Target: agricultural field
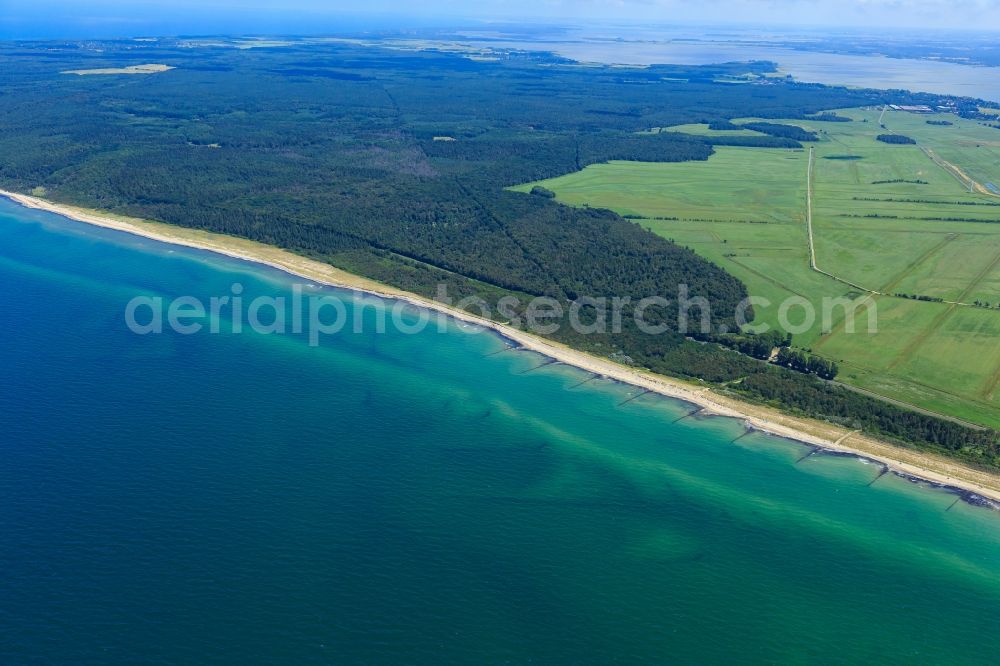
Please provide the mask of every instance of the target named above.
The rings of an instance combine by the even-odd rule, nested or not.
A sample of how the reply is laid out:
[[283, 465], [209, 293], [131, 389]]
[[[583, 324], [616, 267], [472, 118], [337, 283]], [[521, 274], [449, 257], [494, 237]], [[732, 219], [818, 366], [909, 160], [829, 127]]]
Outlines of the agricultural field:
[[704, 136], [762, 136], [762, 133], [748, 129], [737, 129], [721, 130], [711, 129], [707, 123], [693, 123], [660, 128], [660, 127], [653, 128], [643, 133], [656, 134], [662, 132], [676, 132]]
[[[612, 162], [590, 166], [579, 172], [515, 188], [526, 192], [537, 183], [555, 192], [559, 200], [571, 205], [609, 208], [719, 264], [746, 284], [751, 294], [771, 303], [755, 306], [757, 325], [801, 324], [801, 308], [794, 307], [781, 319], [778, 305], [792, 296], [807, 299], [821, 316], [824, 298], [876, 304], [877, 321], [869, 321], [867, 307], [858, 307], [852, 332], [840, 308], [794, 336], [795, 345], [835, 361], [842, 367], [838, 381], [939, 413], [1000, 428], [1000, 128], [948, 114], [918, 114], [878, 109], [840, 109], [851, 122], [801, 120], [769, 121], [796, 125], [817, 134], [819, 141], [804, 143], [804, 150], [718, 146], [708, 161], [673, 163]], [[811, 182], [814, 269], [811, 265], [806, 205]], [[700, 135], [722, 134], [699, 124], [662, 129]], [[883, 143], [875, 138], [886, 133], [910, 137], [916, 144]], [[736, 125], [758, 119], [736, 119]]]

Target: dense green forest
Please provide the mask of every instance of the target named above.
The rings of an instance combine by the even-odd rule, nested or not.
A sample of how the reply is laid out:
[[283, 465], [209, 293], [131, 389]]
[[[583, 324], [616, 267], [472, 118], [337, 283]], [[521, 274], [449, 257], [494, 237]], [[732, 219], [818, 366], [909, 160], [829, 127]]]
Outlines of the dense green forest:
[[740, 127], [760, 132], [771, 136], [780, 137], [797, 141], [818, 141], [817, 135], [800, 127], [779, 123], [757, 122], [743, 123]]
[[[584, 335], [562, 325], [553, 336], [574, 346], [667, 374], [723, 383], [742, 395], [1000, 468], [997, 433], [977, 431], [862, 396], [820, 379], [836, 371], [809, 359], [789, 359], [790, 370], [761, 361], [765, 343], [733, 335], [736, 306], [746, 295], [745, 286], [717, 266], [607, 210], [566, 208], [541, 191], [525, 195], [504, 190], [507, 186], [564, 174], [606, 160], [680, 161], [708, 159], [715, 144], [796, 147], [817, 137], [795, 126], [765, 122], [746, 125], [765, 135], [696, 137], [667, 132], [639, 133], [650, 128], [702, 122], [725, 129], [733, 118], [812, 118], [836, 122], [829, 109], [885, 103], [939, 104], [939, 96], [824, 87], [777, 79], [737, 85], [715, 82], [721, 77], [773, 72], [772, 63], [629, 68], [582, 66], [550, 55], [498, 50], [490, 60], [440, 52], [380, 48], [333, 41], [244, 49], [166, 39], [159, 42], [20, 43], [0, 45], [0, 187], [25, 192], [40, 188], [54, 200], [249, 238], [277, 245], [413, 292], [432, 297], [443, 283], [453, 298], [477, 295], [494, 305], [502, 296], [548, 296], [567, 303], [581, 296], [641, 298], [676, 295], [680, 284], [711, 303], [711, 333], [682, 336], [670, 311], [650, 309], [646, 317], [671, 329], [656, 336], [639, 331], [626, 311], [621, 332]], [[62, 71], [162, 62], [176, 68], [149, 76], [77, 76]]]

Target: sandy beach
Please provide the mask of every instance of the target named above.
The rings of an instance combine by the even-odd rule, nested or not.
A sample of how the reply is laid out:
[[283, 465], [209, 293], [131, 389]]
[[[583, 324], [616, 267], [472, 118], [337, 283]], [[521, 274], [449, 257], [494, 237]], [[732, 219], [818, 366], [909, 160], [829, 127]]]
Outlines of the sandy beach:
[[937, 455], [911, 450], [821, 421], [788, 415], [778, 410], [745, 402], [726, 395], [708, 386], [657, 375], [594, 356], [417, 295], [396, 289], [275, 247], [244, 239], [53, 203], [41, 198], [0, 190], [0, 195], [27, 207], [51, 212], [85, 223], [138, 235], [166, 243], [204, 250], [276, 268], [298, 277], [326, 285], [399, 300], [446, 314], [462, 321], [491, 329], [518, 346], [538, 352], [563, 363], [658, 394], [687, 401], [699, 407], [701, 415], [731, 417], [743, 420], [747, 427], [828, 450], [851, 454], [882, 464], [892, 473], [964, 491], [967, 499], [974, 502], [981, 497], [1000, 504], [1000, 476], [971, 468]]

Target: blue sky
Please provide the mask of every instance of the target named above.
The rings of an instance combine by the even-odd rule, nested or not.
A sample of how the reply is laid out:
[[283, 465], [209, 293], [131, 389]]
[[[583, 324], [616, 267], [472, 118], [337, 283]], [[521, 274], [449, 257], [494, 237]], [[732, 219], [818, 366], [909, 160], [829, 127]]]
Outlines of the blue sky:
[[444, 24], [480, 20], [538, 19], [569, 22], [584, 20], [650, 21], [661, 23], [736, 23], [878, 27], [969, 28], [979, 30], [1000, 30], [1000, 0], [461, 0], [367, 0], [360, 2], [309, 0], [0, 0], [0, 37], [65, 36], [93, 36], [222, 32], [334, 32], [367, 27], [403, 27], [424, 24]]

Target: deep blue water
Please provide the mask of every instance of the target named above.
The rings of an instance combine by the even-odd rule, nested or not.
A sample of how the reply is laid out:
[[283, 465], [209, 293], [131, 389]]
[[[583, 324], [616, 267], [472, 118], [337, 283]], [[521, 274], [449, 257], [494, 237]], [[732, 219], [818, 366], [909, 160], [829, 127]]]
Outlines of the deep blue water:
[[797, 464], [804, 447], [758, 433], [741, 438], [742, 424], [731, 419], [693, 418], [671, 423], [690, 406], [650, 396], [620, 405], [635, 389], [599, 380], [573, 389], [587, 374], [557, 364], [523, 375], [541, 360], [532, 352], [489, 355], [504, 344], [491, 333], [470, 334], [454, 324], [415, 335], [342, 332], [311, 348], [300, 335], [135, 335], [124, 325], [124, 305], [135, 296], [225, 295], [237, 281], [248, 295], [288, 295], [293, 279], [271, 269], [91, 227], [2, 202], [0, 217], [0, 663], [601, 663], [642, 661], [704, 663], [986, 663], [1000, 653], [1000, 515], [890, 475], [869, 486], [879, 470], [856, 460], [818, 455]]

